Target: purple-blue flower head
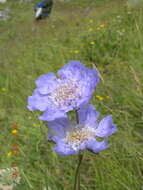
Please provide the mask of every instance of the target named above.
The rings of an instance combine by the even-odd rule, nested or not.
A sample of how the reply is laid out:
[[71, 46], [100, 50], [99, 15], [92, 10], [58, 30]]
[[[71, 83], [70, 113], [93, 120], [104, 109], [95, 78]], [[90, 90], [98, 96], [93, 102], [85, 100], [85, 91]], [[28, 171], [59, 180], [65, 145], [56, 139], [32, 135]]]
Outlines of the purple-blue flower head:
[[[109, 147], [109, 144], [107, 144], [108, 138], [111, 135], [116, 132], [116, 126], [112, 121], [112, 117], [113, 116], [109, 115], [104, 118], [99, 122], [97, 122], [97, 121], [99, 114], [96, 110], [94, 106], [88, 104], [86, 105], [82, 105], [78, 111], [79, 124], [74, 124], [74, 125], [69, 122], [67, 118], [60, 118], [53, 121], [50, 121], [48, 127], [49, 125], [50, 130], [48, 134], [48, 136], [49, 140], [53, 141], [57, 144], [54, 148], [54, 149], [59, 155], [63, 155], [66, 156], [72, 154], [78, 154], [80, 150], [81, 151], [85, 149], [88, 149], [95, 153], [99, 152]], [[98, 141], [98, 138], [101, 138], [102, 141]]]
[[48, 72], [50, 73], [40, 76], [36, 81], [36, 88], [31, 96], [28, 97], [28, 106], [29, 110], [33, 111], [36, 110], [44, 111], [44, 114], [39, 118], [42, 120], [50, 121], [60, 117], [66, 117], [66, 112], [71, 111], [69, 110], [77, 109], [83, 104], [84, 104], [88, 103], [94, 91], [99, 80], [98, 71], [97, 73], [96, 69], [87, 68], [79, 61], [74, 60], [76, 61], [71, 61], [58, 71], [58, 79], [55, 74]]

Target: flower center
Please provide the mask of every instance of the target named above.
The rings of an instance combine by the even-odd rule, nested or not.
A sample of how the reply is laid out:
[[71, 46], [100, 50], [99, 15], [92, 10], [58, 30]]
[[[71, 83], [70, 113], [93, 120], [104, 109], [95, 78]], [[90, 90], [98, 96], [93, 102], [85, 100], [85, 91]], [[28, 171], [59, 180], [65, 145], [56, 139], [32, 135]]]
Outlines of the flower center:
[[70, 105], [76, 100], [80, 97], [79, 92], [78, 84], [72, 81], [69, 81], [65, 83], [59, 85], [58, 88], [57, 87], [52, 95], [52, 98], [54, 103], [59, 106], [61, 106], [66, 105], [64, 106]]
[[94, 137], [95, 136], [95, 132], [94, 134], [93, 131], [87, 127], [82, 127], [84, 128], [79, 127], [74, 128], [71, 132], [70, 130], [67, 134], [67, 142], [72, 143], [80, 142], [81, 143], [84, 141]]

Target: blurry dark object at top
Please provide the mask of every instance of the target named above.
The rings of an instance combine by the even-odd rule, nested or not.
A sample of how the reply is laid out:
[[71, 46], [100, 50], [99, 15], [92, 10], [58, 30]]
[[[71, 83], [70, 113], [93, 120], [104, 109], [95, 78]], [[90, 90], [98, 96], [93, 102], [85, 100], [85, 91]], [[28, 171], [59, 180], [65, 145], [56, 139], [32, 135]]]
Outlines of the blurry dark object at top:
[[53, 0], [44, 0], [40, 2], [35, 5], [35, 16], [36, 20], [37, 20], [48, 17], [51, 12], [53, 4]]

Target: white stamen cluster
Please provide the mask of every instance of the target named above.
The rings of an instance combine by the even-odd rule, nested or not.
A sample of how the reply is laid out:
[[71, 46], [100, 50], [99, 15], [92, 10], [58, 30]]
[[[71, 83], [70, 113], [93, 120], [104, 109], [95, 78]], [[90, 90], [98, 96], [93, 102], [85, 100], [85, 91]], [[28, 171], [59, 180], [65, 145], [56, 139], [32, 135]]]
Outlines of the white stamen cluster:
[[94, 129], [89, 127], [84, 127], [78, 126], [76, 127], [70, 131], [67, 132], [67, 135], [65, 140], [67, 144], [68, 143], [74, 150], [75, 148], [75, 150], [79, 148], [80, 144], [85, 141], [95, 137], [95, 131]]
[[75, 101], [78, 100], [80, 97], [80, 91], [79, 87], [77, 83], [72, 81], [67, 81], [64, 83], [59, 84], [59, 85], [50, 96], [50, 99], [51, 97], [53, 103], [58, 106], [59, 106], [59, 107], [64, 105], [67, 106], [72, 104], [74, 100]]

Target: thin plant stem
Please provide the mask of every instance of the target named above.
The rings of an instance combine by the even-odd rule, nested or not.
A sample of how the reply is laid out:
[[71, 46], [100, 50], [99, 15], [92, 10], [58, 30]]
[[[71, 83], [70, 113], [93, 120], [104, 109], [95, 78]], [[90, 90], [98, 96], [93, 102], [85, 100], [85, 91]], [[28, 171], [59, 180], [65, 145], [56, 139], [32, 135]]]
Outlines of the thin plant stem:
[[[78, 163], [75, 174], [74, 186], [73, 190], [80, 190], [80, 167], [83, 159], [83, 155], [84, 154], [80, 153], [78, 155]], [[77, 124], [79, 124], [78, 111], [79, 110], [75, 110], [76, 120]]]
[[80, 190], [80, 168], [83, 158], [83, 154], [80, 153], [78, 156], [78, 163], [75, 174], [74, 186], [73, 190]]
[[75, 110], [76, 120], [77, 124], [79, 124], [78, 111], [79, 110]]
[[80, 170], [79, 173], [78, 178], [78, 182], [77, 186], [78, 190], [80, 190]]

